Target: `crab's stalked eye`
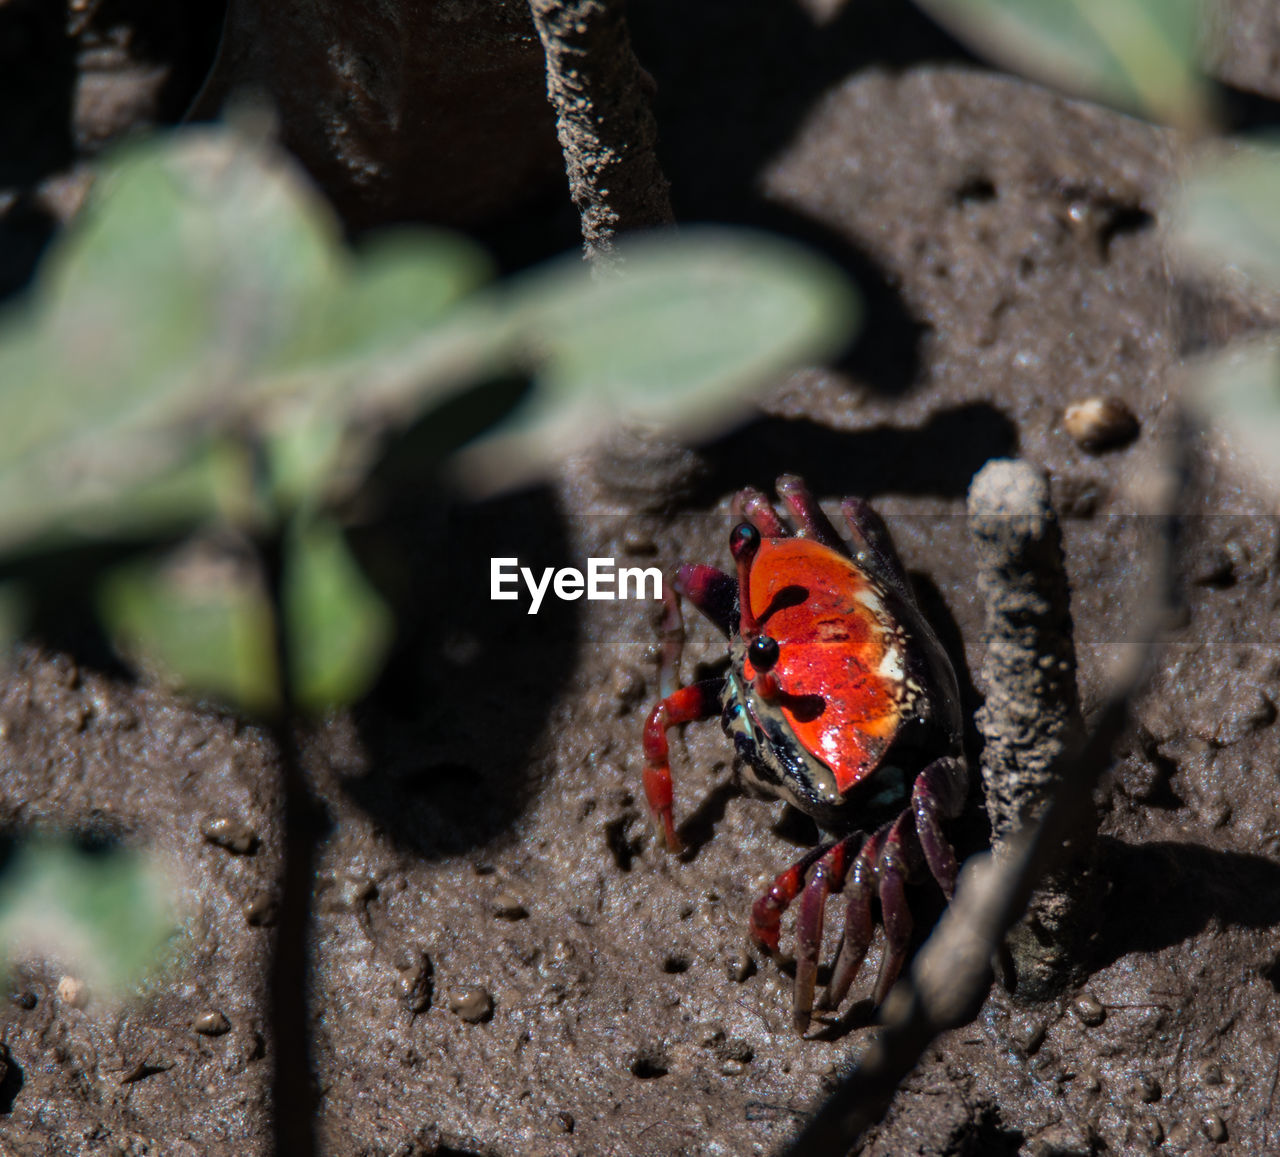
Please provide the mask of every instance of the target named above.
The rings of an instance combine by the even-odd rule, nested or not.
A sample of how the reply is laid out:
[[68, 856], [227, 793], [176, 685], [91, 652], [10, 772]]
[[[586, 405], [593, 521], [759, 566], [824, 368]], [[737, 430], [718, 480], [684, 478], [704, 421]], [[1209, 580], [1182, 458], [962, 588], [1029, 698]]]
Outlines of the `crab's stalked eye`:
[[769, 671], [777, 662], [779, 657], [779, 646], [776, 640], [766, 635], [760, 635], [753, 640], [748, 649], [748, 657], [754, 668], [759, 672]]
[[742, 522], [735, 527], [730, 536], [730, 550], [735, 561], [745, 558], [750, 559], [759, 549], [761, 538], [759, 531], [749, 522]]

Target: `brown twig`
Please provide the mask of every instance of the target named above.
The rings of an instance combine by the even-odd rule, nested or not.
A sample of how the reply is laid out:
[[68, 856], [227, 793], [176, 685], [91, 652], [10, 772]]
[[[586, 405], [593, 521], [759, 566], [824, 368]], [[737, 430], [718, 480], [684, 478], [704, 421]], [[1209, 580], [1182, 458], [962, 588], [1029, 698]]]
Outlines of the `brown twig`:
[[599, 268], [610, 267], [616, 232], [668, 225], [673, 221], [667, 182], [655, 154], [656, 124], [644, 90], [646, 77], [632, 52], [621, 0], [530, 0], [530, 7], [547, 59], [548, 95], [556, 111], [558, 136], [565, 158], [572, 199], [580, 211], [586, 256]]
[[[1006, 836], [1041, 811], [1068, 771], [1067, 759], [1082, 743], [1084, 731], [1076, 680], [1076, 659], [1060, 530], [1044, 473], [1026, 461], [992, 460], [973, 478], [968, 497], [969, 528], [976, 550], [978, 581], [985, 607], [981, 682], [987, 698], [974, 719], [983, 737], [982, 774], [997, 856], [1003, 854]], [[1091, 815], [1082, 811], [1078, 829], [1063, 833], [1068, 848], [1031, 897], [1025, 917], [1008, 933], [1005, 983], [1022, 998], [1043, 999], [1073, 981], [1082, 966], [1084, 941], [1096, 924], [1089, 914], [1100, 894], [1093, 865], [1095, 826]]]

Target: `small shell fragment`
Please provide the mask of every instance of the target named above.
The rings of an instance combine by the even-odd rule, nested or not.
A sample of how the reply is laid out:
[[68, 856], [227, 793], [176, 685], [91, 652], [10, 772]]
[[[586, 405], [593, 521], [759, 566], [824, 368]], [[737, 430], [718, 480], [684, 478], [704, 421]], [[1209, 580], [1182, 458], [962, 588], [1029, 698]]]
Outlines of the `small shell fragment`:
[[222, 1035], [229, 1031], [231, 1026], [225, 1015], [220, 1011], [215, 1009], [207, 1012], [196, 1018], [192, 1023], [193, 1032], [207, 1036], [217, 1036]]
[[225, 816], [215, 816], [207, 819], [201, 826], [201, 833], [206, 840], [236, 855], [251, 855], [257, 850], [260, 841], [257, 833], [248, 825], [237, 819]]
[[69, 975], [63, 975], [56, 986], [56, 997], [64, 1004], [79, 1009], [83, 1009], [89, 1004], [89, 990], [87, 985], [82, 979]]
[[1115, 398], [1094, 397], [1073, 403], [1066, 408], [1063, 415], [1063, 426], [1081, 448], [1094, 453], [1126, 445], [1136, 437], [1140, 429], [1138, 419], [1124, 402]]

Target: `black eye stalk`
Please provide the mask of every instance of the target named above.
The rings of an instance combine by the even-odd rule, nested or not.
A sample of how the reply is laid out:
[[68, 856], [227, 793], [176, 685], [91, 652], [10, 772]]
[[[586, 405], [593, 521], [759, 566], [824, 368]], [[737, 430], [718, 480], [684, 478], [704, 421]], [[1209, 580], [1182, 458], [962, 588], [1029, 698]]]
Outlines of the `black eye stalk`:
[[776, 640], [766, 635], [759, 635], [751, 643], [748, 650], [748, 658], [757, 672], [764, 672], [769, 670], [777, 663], [779, 656], [779, 646]]

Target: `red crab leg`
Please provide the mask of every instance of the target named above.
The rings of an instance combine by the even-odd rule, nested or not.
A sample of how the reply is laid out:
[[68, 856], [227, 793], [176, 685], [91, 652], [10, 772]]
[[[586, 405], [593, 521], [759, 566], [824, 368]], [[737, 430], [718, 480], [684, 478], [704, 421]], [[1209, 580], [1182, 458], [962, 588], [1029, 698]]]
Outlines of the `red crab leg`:
[[674, 585], [677, 592], [686, 597], [713, 623], [726, 635], [730, 635], [737, 627], [737, 599], [738, 589], [736, 580], [714, 567], [704, 564], [680, 566]]
[[811, 865], [829, 850], [826, 846], [819, 846], [777, 876], [767, 891], [754, 902], [748, 929], [753, 939], [772, 954], [776, 954], [778, 950], [781, 918], [787, 908], [804, 887], [805, 877]]
[[748, 519], [765, 537], [776, 538], [789, 537], [790, 533], [781, 521], [769, 500], [763, 493], [753, 487], [745, 487], [736, 493], [731, 503], [731, 510], [736, 517]]
[[679, 685], [679, 667], [685, 640], [685, 631], [679, 598], [670, 582], [664, 579], [662, 590], [664, 609], [659, 631], [660, 658], [659, 693], [664, 700], [674, 693]]
[[643, 747], [647, 762], [643, 777], [644, 787], [650, 812], [658, 829], [662, 832], [668, 852], [679, 853], [684, 847], [676, 832], [673, 816], [673, 786], [669, 763], [669, 747], [665, 731], [671, 726], [712, 717], [720, 712], [722, 684], [718, 679], [693, 684], [675, 691], [656, 704], [648, 718], [643, 731]]
[[818, 859], [804, 889], [796, 926], [796, 970], [793, 994], [793, 1023], [798, 1033], [806, 1032], [810, 1023], [823, 929], [825, 905], [830, 894], [842, 888], [850, 860], [854, 854], [854, 841], [866, 838], [860, 833], [855, 833], [837, 842]]
[[802, 535], [813, 539], [847, 557], [848, 549], [801, 478], [789, 474], [778, 477], [775, 487], [800, 527]]
[[869, 555], [879, 564], [878, 569], [886, 574], [908, 598], [914, 606], [914, 595], [905, 569], [882, 518], [869, 504], [860, 498], [848, 497], [842, 501], [841, 510], [853, 540], [855, 562], [859, 555]]
[[875, 893], [878, 860], [890, 826], [886, 825], [864, 841], [846, 881], [845, 892], [847, 899], [844, 931], [833, 975], [819, 1005], [823, 1008], [837, 1008], [847, 994], [860, 969], [873, 937], [872, 900]]
[[916, 833], [922, 852], [931, 872], [948, 900], [953, 899], [957, 870], [955, 853], [941, 829], [941, 819], [959, 816], [967, 794], [967, 778], [964, 764], [955, 757], [943, 757], [926, 766], [918, 775], [913, 786], [912, 799]]
[[881, 911], [886, 943], [873, 995], [874, 1003], [881, 1006], [896, 981], [906, 958], [913, 925], [910, 909], [905, 893], [905, 883], [910, 870], [908, 841], [914, 841], [915, 837], [912, 814], [905, 811], [893, 823], [886, 837], [877, 865]]

